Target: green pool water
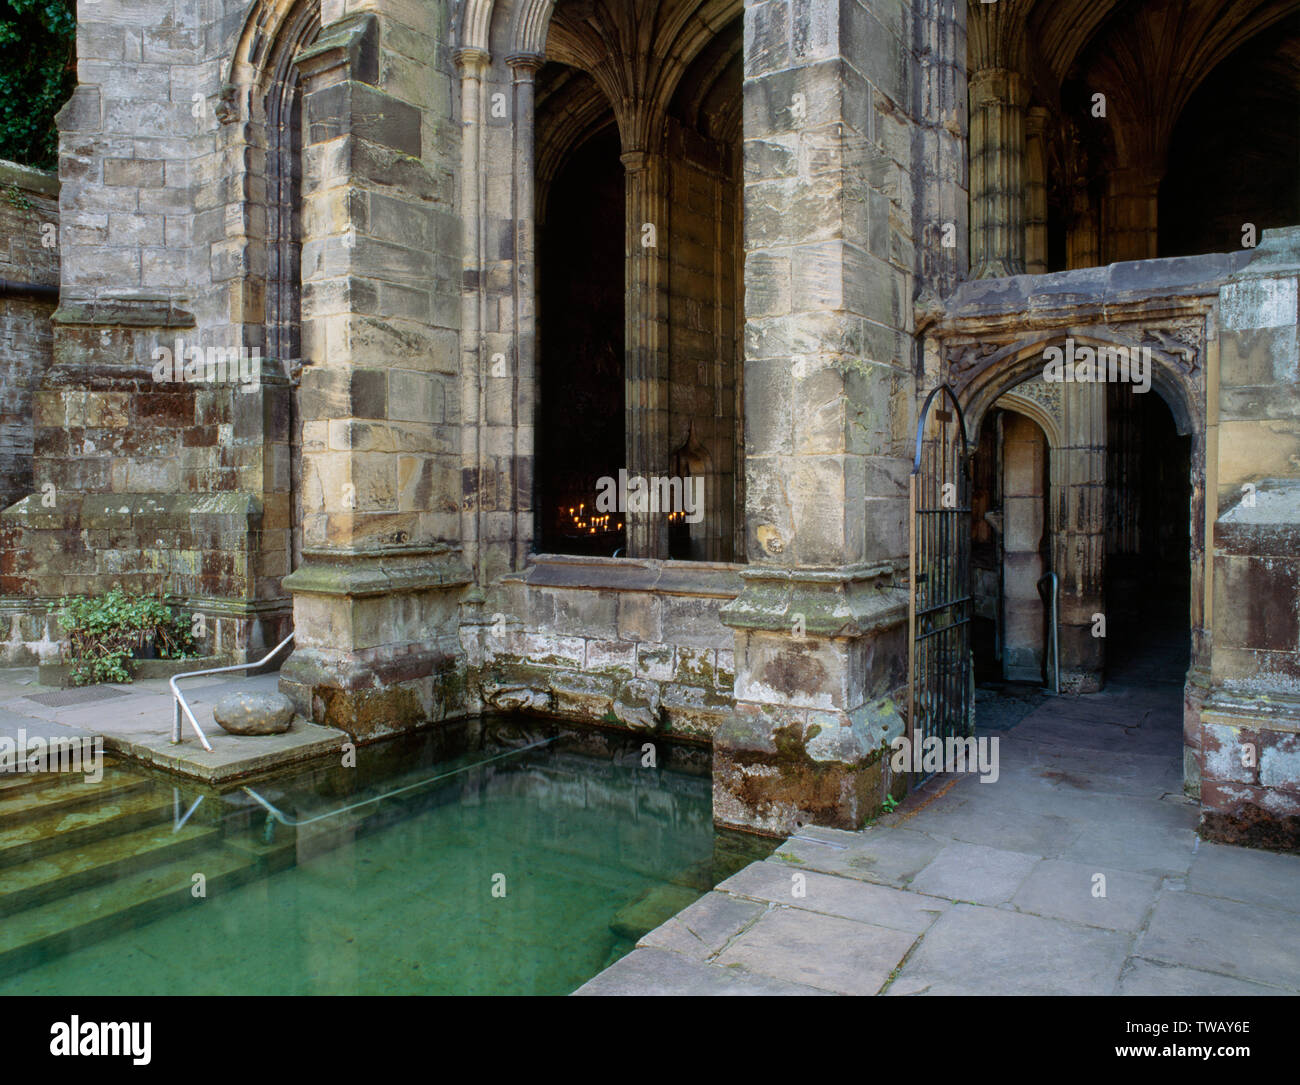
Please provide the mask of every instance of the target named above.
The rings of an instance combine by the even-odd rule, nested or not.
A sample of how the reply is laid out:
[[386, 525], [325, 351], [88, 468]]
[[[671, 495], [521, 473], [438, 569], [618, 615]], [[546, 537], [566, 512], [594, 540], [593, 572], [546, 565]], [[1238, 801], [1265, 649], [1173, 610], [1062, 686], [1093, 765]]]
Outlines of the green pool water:
[[0, 994], [567, 994], [632, 948], [637, 938], [744, 865], [772, 851], [770, 842], [714, 831], [707, 752], [655, 744], [655, 767], [646, 767], [644, 744], [599, 732], [561, 731], [508, 720], [478, 720], [429, 736], [361, 748], [355, 769], [328, 764], [217, 795], [118, 764], [104, 778], [116, 791], [100, 803], [58, 807], [62, 783], [45, 791], [53, 814], [33, 811], [38, 791], [18, 802], [28, 824], [69, 827], [83, 836], [33, 859], [0, 865]]

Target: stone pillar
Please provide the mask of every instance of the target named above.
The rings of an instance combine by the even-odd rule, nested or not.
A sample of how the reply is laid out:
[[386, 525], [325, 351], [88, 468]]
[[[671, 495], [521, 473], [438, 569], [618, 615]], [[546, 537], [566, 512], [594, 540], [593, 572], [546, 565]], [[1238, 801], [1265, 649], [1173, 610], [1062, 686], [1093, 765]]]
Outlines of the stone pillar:
[[[906, 675], [906, 591], [900, 584], [907, 557], [907, 481], [915, 410], [912, 308], [917, 261], [914, 191], [948, 175], [944, 162], [918, 169], [917, 123], [902, 103], [913, 102], [914, 44], [927, 36], [897, 4], [803, 4], [779, 0], [748, 9], [745, 43], [745, 389], [747, 566], [742, 594], [723, 613], [735, 633], [735, 712], [714, 737], [714, 820], [779, 834], [808, 822], [857, 829], [880, 805], [891, 782], [885, 744], [902, 733]], [[922, 207], [940, 205], [928, 189]]]
[[1066, 241], [1066, 263], [1069, 270], [1099, 266], [1101, 262], [1100, 237], [1097, 211], [1090, 196], [1086, 183], [1080, 178], [1071, 190], [1070, 197], [1069, 219]]
[[[630, 475], [665, 475], [669, 467], [668, 426], [669, 406], [667, 340], [667, 283], [665, 251], [670, 237], [665, 192], [665, 165], [661, 156], [634, 148], [623, 153], [626, 187], [625, 387], [627, 467]], [[656, 513], [627, 510], [628, 557], [666, 558], [668, 554], [668, 517]]]
[[1139, 166], [1115, 170], [1107, 174], [1107, 190], [1103, 205], [1103, 228], [1102, 245], [1105, 263], [1152, 259], [1157, 256], [1157, 212], [1160, 172], [1152, 168]]
[[1198, 720], [1186, 720], [1189, 784], [1199, 772], [1203, 812], [1200, 833], [1210, 839], [1282, 849], [1300, 849], [1300, 584], [1300, 349], [1300, 227], [1265, 231], [1249, 265], [1220, 288], [1219, 370], [1207, 373], [1211, 398], [1218, 405], [1207, 432], [1207, 513], [1213, 521], [1208, 623], [1211, 633], [1209, 688]]
[[1062, 552], [1054, 557], [1060, 583], [1059, 634], [1061, 685], [1063, 692], [1077, 693], [1094, 692], [1101, 688], [1104, 665], [1104, 638], [1094, 635], [1094, 615], [1104, 612], [1106, 446], [1107, 436], [1106, 388], [1104, 384], [1062, 383], [1063, 445], [1055, 454], [1061, 459], [1059, 499], [1062, 503]]
[[448, 194], [438, 189], [426, 166], [424, 111], [420, 107], [382, 90], [378, 16], [362, 12], [331, 25], [297, 58], [305, 88], [303, 298], [304, 370], [300, 392], [304, 439], [304, 563], [283, 581], [294, 597], [295, 651], [281, 672], [281, 687], [311, 719], [341, 728], [362, 741], [463, 712], [463, 682], [458, 674], [456, 601], [470, 574], [448, 540], [456, 538], [460, 471], [455, 457], [448, 454], [444, 410], [458, 365], [454, 330], [439, 326], [438, 271], [455, 248], [455, 221]]
[[515, 349], [513, 378], [509, 394], [513, 407], [513, 545], [512, 568], [521, 569], [532, 546], [535, 528], [533, 490], [535, 455], [535, 427], [537, 360], [536, 300], [535, 77], [545, 58], [534, 54], [520, 54], [506, 58], [513, 74], [514, 102], [514, 321]]
[[973, 279], [1022, 274], [1025, 270], [1025, 211], [1026, 189], [1025, 148], [1025, 113], [1027, 94], [1021, 75], [1004, 67], [974, 71], [969, 82], [970, 104], [971, 266]]
[[1047, 162], [1046, 128], [1049, 117], [1048, 111], [1041, 107], [1033, 107], [1026, 113], [1025, 269], [1028, 274], [1040, 274], [1048, 272], [1048, 249]]
[[461, 49], [454, 55], [461, 77], [462, 130], [460, 172], [462, 236], [462, 272], [460, 402], [461, 441], [460, 536], [465, 561], [478, 580], [478, 560], [481, 529], [481, 482], [483, 426], [485, 391], [482, 374], [484, 286], [482, 248], [485, 193], [481, 166], [484, 78], [489, 58], [486, 52], [476, 49]]

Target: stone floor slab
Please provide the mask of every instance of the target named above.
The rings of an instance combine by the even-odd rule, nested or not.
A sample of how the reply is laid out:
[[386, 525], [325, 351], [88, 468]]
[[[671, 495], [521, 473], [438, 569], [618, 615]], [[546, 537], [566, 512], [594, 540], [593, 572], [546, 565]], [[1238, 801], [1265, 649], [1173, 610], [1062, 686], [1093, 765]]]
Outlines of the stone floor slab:
[[904, 932], [794, 908], [777, 908], [762, 917], [756, 924], [737, 938], [717, 959], [718, 966], [736, 966], [783, 981], [848, 995], [871, 995], [878, 992], [911, 947], [915, 936]]
[[[1130, 932], [1137, 931], [1152, 907], [1161, 883], [1157, 877], [1111, 868], [1097, 868], [1082, 864], [1052, 860], [1045, 860], [1037, 865], [1011, 900], [1017, 910], [1045, 917], [1062, 919], [1083, 925]], [[1098, 874], [1104, 875], [1104, 884], [1095, 881]], [[1104, 889], [1104, 896], [1097, 896], [1098, 887]]]
[[1114, 932], [1080, 927], [1057, 920], [976, 905], [958, 904], [946, 913], [926, 935], [886, 992], [891, 995], [920, 994], [943, 995], [1043, 995], [1058, 994], [1099, 995], [1112, 993], [1129, 950], [1130, 937]]
[[1200, 893], [1293, 912], [1300, 912], [1300, 855], [1290, 855], [1218, 844], [1201, 841], [1187, 876], [1187, 888]]
[[1126, 967], [1118, 985], [1117, 994], [1136, 996], [1231, 996], [1250, 995], [1285, 996], [1293, 993], [1286, 990], [1179, 966], [1134, 957]]
[[674, 951], [690, 959], [702, 961], [722, 950], [730, 940], [755, 922], [769, 908], [766, 904], [739, 898], [725, 893], [715, 891], [707, 894], [644, 936], [637, 945]]
[[1136, 950], [1140, 957], [1300, 992], [1300, 915], [1191, 892], [1161, 892], [1146, 931], [1140, 938]]
[[720, 891], [911, 933], [923, 932], [948, 906], [948, 902], [893, 888], [803, 869], [784, 861], [770, 859], [751, 864], [719, 885]]
[[1035, 856], [988, 847], [957, 842], [945, 846], [931, 863], [914, 877], [910, 888], [917, 893], [980, 904], [995, 905], [1010, 901], [1030, 873], [1041, 861]]

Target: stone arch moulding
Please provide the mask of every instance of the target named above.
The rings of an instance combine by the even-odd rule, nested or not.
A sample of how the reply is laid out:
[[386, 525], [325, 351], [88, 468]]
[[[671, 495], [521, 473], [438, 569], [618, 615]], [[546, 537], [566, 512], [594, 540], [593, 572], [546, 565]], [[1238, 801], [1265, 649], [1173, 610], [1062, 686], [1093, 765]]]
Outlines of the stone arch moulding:
[[1141, 325], [1132, 330], [1137, 334], [1099, 326], [1062, 327], [1048, 332], [1038, 332], [1010, 343], [971, 342], [946, 346], [945, 360], [950, 382], [965, 406], [972, 427], [977, 428], [989, 407], [1001, 396], [1009, 392], [1042, 369], [1042, 352], [1049, 346], [1062, 344], [1066, 338], [1095, 349], [1113, 347], [1150, 350], [1152, 389], [1159, 393], [1173, 415], [1179, 435], [1185, 435], [1204, 428], [1205, 389], [1202, 342], [1198, 348], [1174, 343], [1173, 338], [1158, 325]]
[[1050, 449], [1054, 451], [1062, 448], [1062, 437], [1059, 420], [1039, 402], [1013, 389], [1003, 393], [993, 401], [995, 405], [1022, 415], [1034, 422], [1043, 431]]
[[251, 121], [262, 120], [255, 112], [286, 62], [292, 63], [292, 55], [284, 56], [286, 45], [298, 45], [309, 35], [312, 23], [318, 28], [321, 21], [321, 0], [257, 0], [245, 20], [222, 80], [222, 100], [218, 108], [218, 117], [224, 122], [240, 119]]
[[[515, 6], [509, 37], [508, 54], [543, 55], [550, 19], [556, 0], [522, 0]], [[456, 25], [456, 48], [462, 50], [475, 50], [489, 55], [492, 24], [497, 0], [463, 0]]]

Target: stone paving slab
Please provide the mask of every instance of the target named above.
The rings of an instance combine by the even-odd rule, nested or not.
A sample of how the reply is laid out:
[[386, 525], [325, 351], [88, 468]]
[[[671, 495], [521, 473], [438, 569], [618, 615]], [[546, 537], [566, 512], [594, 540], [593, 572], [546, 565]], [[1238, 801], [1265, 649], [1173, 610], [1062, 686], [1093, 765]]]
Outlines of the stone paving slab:
[[1300, 855], [1289, 855], [1236, 847], [1201, 841], [1187, 876], [1186, 883], [1189, 890], [1251, 904], [1300, 913]]
[[878, 993], [915, 940], [915, 934], [795, 908], [777, 907], [759, 919], [757, 923], [737, 937], [715, 960], [722, 970], [734, 966], [779, 980], [837, 993], [853, 995], [872, 995]]
[[969, 904], [957, 904], [934, 925], [888, 990], [889, 995], [920, 994], [949, 995], [1046, 995], [1057, 993], [1104, 995], [1113, 993], [1130, 948], [1131, 936], [1115, 932], [1081, 927], [1058, 920]]
[[817, 840], [813, 835], [837, 831], [806, 828], [779, 847], [777, 857], [791, 855], [800, 867], [897, 888], [906, 888], [913, 879], [942, 849], [944, 843], [925, 834], [904, 828], [875, 828], [859, 833], [841, 832], [832, 845]]
[[[1046, 917], [1063, 919], [1080, 925], [1132, 932], [1138, 931], [1154, 904], [1161, 882], [1158, 878], [1122, 870], [1054, 860], [1041, 860], [1010, 901], [1018, 910]], [[1104, 882], [1097, 882], [1097, 875], [1104, 876]]]
[[1116, 994], [1138, 996], [1238, 996], [1288, 996], [1294, 992], [1202, 971], [1133, 957], [1120, 980]]
[[855, 883], [846, 879], [801, 868], [788, 862], [766, 860], [751, 864], [718, 886], [721, 892], [848, 919], [915, 934], [927, 929], [948, 906], [949, 902], [870, 883]]
[[1300, 992], [1300, 914], [1185, 891], [1161, 893], [1149, 924], [1136, 947], [1142, 957]]
[[912, 881], [911, 888], [918, 893], [981, 904], [994, 905], [1009, 902], [1040, 861], [1034, 856], [977, 845], [955, 842], [944, 847], [934, 859]]
[[713, 891], [703, 896], [640, 940], [640, 945], [674, 951], [693, 960], [702, 961], [720, 952], [728, 942], [754, 923], [769, 910], [769, 904], [734, 897], [726, 893]]

